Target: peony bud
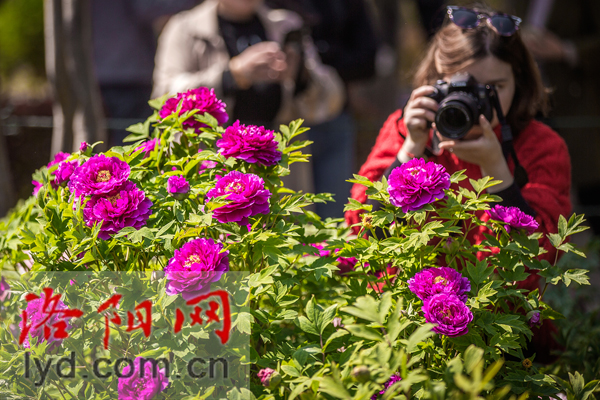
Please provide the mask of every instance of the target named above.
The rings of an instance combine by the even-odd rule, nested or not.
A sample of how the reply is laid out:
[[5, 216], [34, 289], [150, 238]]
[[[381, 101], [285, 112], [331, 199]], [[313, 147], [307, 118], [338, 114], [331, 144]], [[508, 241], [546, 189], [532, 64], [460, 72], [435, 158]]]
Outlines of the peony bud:
[[371, 378], [371, 376], [369, 368], [365, 366], [356, 366], [352, 371], [352, 376], [357, 382], [364, 383], [368, 382]]

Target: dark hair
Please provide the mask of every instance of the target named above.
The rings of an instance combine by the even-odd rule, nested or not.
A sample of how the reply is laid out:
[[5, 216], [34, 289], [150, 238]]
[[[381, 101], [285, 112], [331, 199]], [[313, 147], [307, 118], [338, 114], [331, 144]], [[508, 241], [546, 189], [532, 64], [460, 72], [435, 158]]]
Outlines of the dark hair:
[[[518, 32], [509, 37], [499, 35], [485, 23], [474, 29], [463, 29], [448, 20], [432, 39], [425, 57], [419, 65], [414, 78], [415, 87], [434, 83], [446, 75], [451, 75], [476, 61], [491, 55], [511, 65], [515, 81], [515, 92], [509, 112], [506, 118], [514, 134], [518, 135], [538, 112], [546, 113], [548, 105], [547, 92], [543, 85], [538, 68], [532, 56], [525, 46]], [[486, 7], [478, 5], [475, 9], [486, 12], [493, 12]]]

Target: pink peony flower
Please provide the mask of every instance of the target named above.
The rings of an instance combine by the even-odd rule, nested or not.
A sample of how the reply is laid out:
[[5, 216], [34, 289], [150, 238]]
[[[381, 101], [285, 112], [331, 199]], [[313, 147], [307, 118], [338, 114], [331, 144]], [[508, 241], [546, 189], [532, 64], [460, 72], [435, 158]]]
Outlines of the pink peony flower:
[[53, 167], [52, 166], [60, 163], [67, 159], [67, 158], [71, 156], [71, 154], [69, 153], [60, 152], [55, 155], [54, 159], [47, 164], [47, 168]]
[[237, 120], [233, 125], [227, 128], [220, 139], [216, 141], [216, 145], [220, 148], [220, 152], [223, 156], [241, 159], [249, 163], [255, 163], [267, 166], [272, 166], [278, 163], [281, 159], [282, 153], [277, 150], [278, 143], [274, 138], [274, 132], [261, 126], [247, 125], [240, 124]]
[[167, 189], [170, 194], [176, 199], [181, 200], [185, 198], [190, 189], [190, 186], [185, 177], [179, 175], [169, 176], [167, 183]]
[[460, 336], [468, 333], [468, 325], [473, 319], [473, 315], [471, 311], [459, 297], [455, 294], [442, 292], [434, 295], [426, 299], [422, 308], [425, 318], [427, 322], [438, 324], [432, 329], [437, 333], [452, 337]]
[[[25, 310], [27, 313], [27, 321], [21, 320], [19, 326], [21, 333], [26, 328], [25, 324], [32, 325], [23, 343], [23, 348], [31, 348], [30, 338], [37, 338], [37, 344], [46, 341], [43, 328], [48, 327], [50, 330], [50, 335], [47, 341], [47, 351], [51, 352], [57, 348], [62, 343], [62, 339], [54, 337], [55, 328], [51, 326], [64, 320], [66, 324], [65, 329], [67, 330], [72, 328], [69, 322], [69, 318], [63, 318], [61, 314], [52, 314], [46, 322], [42, 324], [46, 319], [50, 313], [49, 311], [54, 307], [52, 299], [46, 310], [44, 310], [44, 304], [46, 296], [45, 292], [42, 292], [39, 298], [29, 301]], [[59, 299], [56, 303], [56, 310], [65, 310], [69, 308]]]
[[123, 186], [106, 195], [93, 195], [85, 205], [83, 212], [84, 220], [89, 227], [93, 226], [95, 222], [102, 222], [102, 226], [98, 235], [101, 239], [108, 240], [111, 234], [115, 234], [125, 227], [130, 226], [134, 227], [138, 229], [145, 225], [149, 217], [152, 213], [151, 208], [152, 202], [145, 197], [145, 193], [136, 186], [133, 182], [127, 181]]
[[81, 153], [85, 153], [88, 149], [89, 148], [89, 144], [87, 142], [83, 141], [80, 145], [79, 150]]
[[147, 158], [150, 154], [155, 148], [157, 144], [161, 140], [158, 138], [153, 138], [155, 139], [148, 140], [139, 146], [134, 149], [134, 152], [141, 150], [144, 152], [144, 158]]
[[123, 369], [122, 374], [123, 378], [118, 378], [118, 396], [119, 400], [150, 400], [154, 398], [161, 392], [165, 390], [169, 383], [165, 369], [162, 369], [153, 371], [153, 363], [158, 361], [144, 359], [143, 357], [136, 357], [133, 363], [133, 374], [131, 365], [126, 365]]
[[34, 196], [36, 196], [41, 188], [43, 187], [43, 185], [42, 183], [38, 181], [32, 180], [32, 183], [34, 187], [32, 194]]
[[266, 387], [268, 387], [272, 389], [276, 387], [280, 383], [281, 379], [280, 375], [274, 370], [270, 368], [264, 368], [257, 373], [257, 377], [261, 379], [261, 384]]
[[[50, 168], [55, 165], [59, 164], [59, 168], [67, 158], [72, 155], [68, 153], [60, 152], [55, 155], [54, 159], [47, 164], [47, 168]], [[39, 191], [43, 185], [41, 182], [32, 180], [32, 184], [34, 185], [33, 196], [36, 196]], [[52, 187], [56, 189], [62, 182], [56, 182], [56, 178], [52, 181], [53, 174], [50, 175]], [[56, 174], [56, 171], [53, 173]], [[76, 163], [76, 161], [72, 161]]]
[[175, 295], [181, 292], [183, 299], [188, 300], [199, 295], [207, 293], [210, 289], [210, 283], [218, 281], [223, 273], [229, 271], [229, 251], [223, 249], [222, 243], [216, 243], [210, 238], [197, 238], [183, 245], [181, 249], [175, 250], [174, 255], [169, 261], [164, 270], [167, 283], [165, 291], [169, 295]]
[[383, 396], [392, 385], [397, 382], [402, 380], [401, 376], [395, 372], [388, 380], [384, 385], [384, 389], [379, 392], [379, 394], [374, 394], [371, 398], [371, 400], [376, 400], [381, 396]]
[[[226, 104], [217, 98], [213, 89], [209, 89], [205, 87], [200, 87], [196, 89], [192, 89], [182, 93], [179, 93], [174, 97], [167, 100], [159, 112], [159, 116], [163, 119], [172, 114], [176, 113], [179, 106], [181, 103], [181, 114], [193, 110], [199, 110], [198, 115], [202, 115], [207, 112], [211, 115], [221, 124], [225, 123], [229, 118], [225, 110]], [[200, 132], [200, 127], [206, 127], [206, 124], [197, 121], [193, 116], [182, 123], [185, 128], [194, 128], [195, 132]]]
[[58, 167], [54, 173], [54, 177], [53, 186], [57, 187], [61, 185], [66, 185], [75, 170], [78, 166], [78, 161], [76, 160], [74, 161], [65, 161], [59, 164]]
[[4, 276], [2, 276], [0, 282], [0, 302], [2, 302], [7, 298], [10, 296], [10, 286], [6, 281]]
[[538, 229], [539, 225], [535, 219], [529, 215], [524, 213], [517, 207], [505, 207], [500, 205], [496, 205], [490, 210], [486, 210], [486, 212], [490, 217], [492, 219], [506, 223], [505, 228], [509, 234], [512, 228], [519, 229], [524, 229], [529, 236]]
[[248, 217], [263, 213], [269, 213], [269, 199], [271, 194], [268, 190], [264, 188], [264, 181], [256, 175], [252, 174], [245, 174], [234, 170], [218, 180], [214, 188], [209, 191], [206, 196], [208, 200], [216, 197], [225, 196], [228, 203], [213, 210], [213, 215], [220, 223], [235, 222], [241, 225], [248, 225]]
[[130, 168], [127, 163], [115, 157], [110, 157], [100, 154], [92, 157], [82, 165], [76, 168], [71, 177], [69, 184], [69, 189], [74, 193], [76, 197], [92, 195], [105, 195], [119, 189], [128, 179], [130, 172]]
[[338, 257], [337, 259], [338, 263], [339, 273], [343, 275], [354, 270], [354, 268], [356, 265], [358, 260], [354, 257]]
[[199, 171], [201, 172], [206, 169], [211, 169], [217, 166], [217, 162], [209, 160], [205, 160], [201, 163]]
[[422, 159], [418, 158], [414, 158], [408, 162], [394, 169], [390, 175], [388, 182], [388, 190], [391, 204], [397, 207], [401, 207], [403, 212], [414, 211], [419, 209], [425, 205], [445, 197], [444, 190], [450, 188], [450, 176], [442, 165], [431, 162], [426, 162]]
[[468, 278], [464, 277], [457, 271], [449, 267], [439, 267], [426, 269], [417, 273], [414, 277], [408, 280], [409, 289], [423, 301], [434, 295], [439, 293], [456, 294], [463, 302], [467, 302], [467, 294], [471, 289], [470, 283]]
[[[321, 257], [329, 257], [331, 254], [331, 250], [324, 250], [326, 243], [311, 243], [313, 244], [309, 244], [309, 246], [313, 247], [319, 250], [318, 252], [318, 256]], [[304, 256], [308, 256], [311, 254], [307, 254]]]

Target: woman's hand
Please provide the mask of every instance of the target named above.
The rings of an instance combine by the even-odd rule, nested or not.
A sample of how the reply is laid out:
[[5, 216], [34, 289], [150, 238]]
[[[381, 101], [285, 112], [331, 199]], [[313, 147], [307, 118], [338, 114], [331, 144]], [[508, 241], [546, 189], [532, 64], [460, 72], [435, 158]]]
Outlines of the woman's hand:
[[398, 155], [398, 159], [402, 162], [406, 162], [408, 158], [422, 155], [429, 138], [430, 123], [434, 121], [436, 112], [438, 108], [438, 103], [434, 100], [426, 96], [434, 91], [433, 86], [421, 86], [413, 91], [406, 105], [404, 112], [403, 119], [408, 131], [408, 135]]
[[247, 89], [255, 83], [281, 81], [283, 74], [288, 68], [286, 60], [286, 55], [281, 49], [278, 43], [266, 41], [255, 44], [249, 47], [237, 56], [233, 57], [229, 63], [229, 68], [233, 77], [240, 88]]
[[509, 187], [514, 181], [502, 152], [502, 147], [496, 135], [487, 119], [482, 115], [480, 115], [479, 122], [483, 132], [481, 136], [472, 140], [460, 140], [456, 141], [447, 139], [440, 135], [441, 142], [439, 148], [453, 152], [458, 158], [473, 164], [480, 165], [482, 176], [490, 176], [496, 179], [502, 180], [501, 184], [494, 186], [487, 191], [491, 193], [500, 191]]

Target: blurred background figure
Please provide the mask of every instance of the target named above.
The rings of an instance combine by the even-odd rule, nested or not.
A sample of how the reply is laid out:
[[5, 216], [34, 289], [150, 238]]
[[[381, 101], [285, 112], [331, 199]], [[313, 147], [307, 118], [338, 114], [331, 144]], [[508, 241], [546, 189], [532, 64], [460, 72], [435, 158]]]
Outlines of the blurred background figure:
[[[277, 129], [279, 123], [289, 123], [292, 119], [303, 118], [308, 126], [328, 121], [339, 115], [345, 98], [343, 84], [335, 69], [321, 63], [315, 46], [309, 36], [304, 33], [302, 19], [296, 13], [286, 10], [274, 10], [265, 6], [262, 0], [207, 0], [196, 8], [176, 15], [169, 21], [159, 39], [154, 78], [153, 98], [169, 93], [173, 94], [201, 86], [214, 88], [218, 98], [225, 100], [231, 123], [239, 120], [244, 124], [263, 125], [269, 129]], [[310, 172], [306, 165], [294, 164], [288, 185], [295, 189], [314, 191]]]
[[273, 129], [275, 122], [286, 122], [297, 117], [313, 123], [329, 119], [341, 109], [343, 98], [343, 87], [335, 70], [320, 63], [313, 44], [302, 31], [302, 21], [296, 14], [283, 10], [272, 10], [264, 6], [262, 0], [208, 0], [190, 11], [178, 14], [169, 21], [159, 39], [152, 97], [157, 97], [168, 93], [173, 94], [201, 86], [214, 88], [217, 96], [226, 102], [231, 122], [239, 119], [242, 123], [261, 124]]
[[[373, 26], [371, 12], [364, 0], [267, 0], [267, 4], [274, 8], [285, 8], [295, 11], [302, 16], [310, 31], [322, 62], [333, 67], [342, 79], [348, 92], [350, 84], [375, 77], [375, 63], [378, 43]], [[351, 185], [347, 181], [355, 171], [356, 133], [355, 122], [350, 110], [348, 98], [340, 114], [325, 122], [315, 125], [309, 125], [308, 138], [314, 142], [311, 146], [314, 186], [316, 193], [329, 192], [334, 194], [336, 203], [316, 204], [316, 212], [322, 217], [343, 217], [343, 210]]]
[[554, 0], [512, 0], [515, 12], [524, 19], [522, 32], [523, 40], [540, 64], [546, 86], [551, 89], [551, 111], [548, 123], [563, 136], [569, 148], [572, 162], [572, 174], [575, 202], [581, 205], [578, 211], [586, 214], [596, 234], [600, 232], [600, 2], [585, 0], [560, 1]]
[[105, 116], [108, 118], [109, 138], [109, 146], [119, 145], [128, 134], [125, 130], [126, 127], [146, 119], [153, 112], [148, 104], [152, 90], [152, 79], [158, 34], [170, 15], [189, 9], [201, 2], [201, 0], [91, 0], [94, 68], [102, 99]]

